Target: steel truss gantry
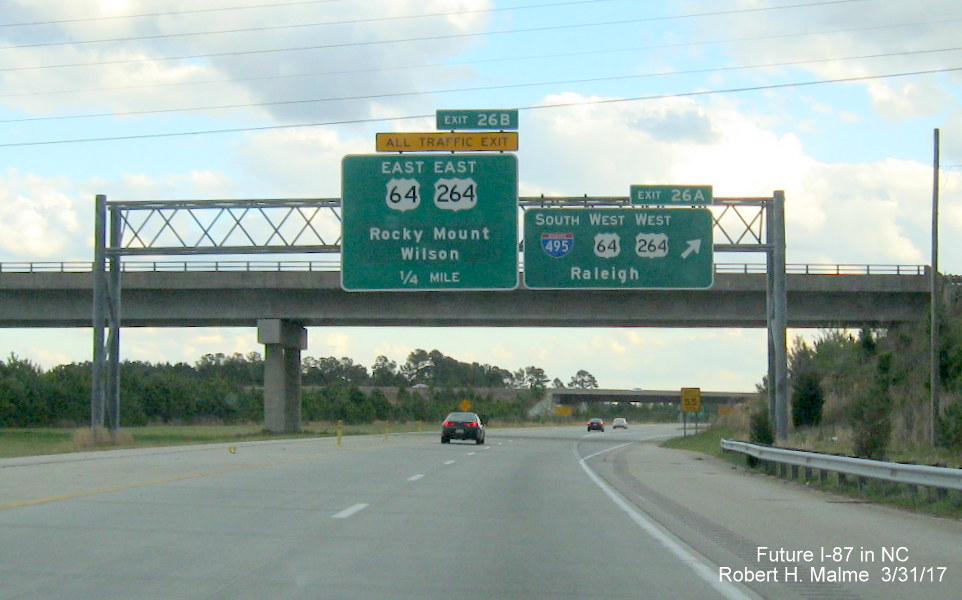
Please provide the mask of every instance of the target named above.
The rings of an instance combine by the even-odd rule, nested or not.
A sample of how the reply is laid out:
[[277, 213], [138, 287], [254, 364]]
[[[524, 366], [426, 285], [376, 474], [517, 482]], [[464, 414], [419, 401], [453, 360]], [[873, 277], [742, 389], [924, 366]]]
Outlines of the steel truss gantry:
[[[95, 244], [93, 274], [93, 355], [91, 427], [105, 427], [116, 435], [120, 421], [120, 397], [121, 260], [124, 256], [231, 255], [341, 253], [341, 199], [190, 200], [186, 201], [111, 201], [99, 194], [95, 201]], [[776, 190], [772, 197], [740, 198], [715, 198], [712, 205], [715, 252], [765, 252], [768, 283], [767, 295], [769, 408], [778, 440], [787, 437], [787, 372], [784, 193]], [[628, 197], [583, 197], [520, 197], [519, 208], [631, 208]]]

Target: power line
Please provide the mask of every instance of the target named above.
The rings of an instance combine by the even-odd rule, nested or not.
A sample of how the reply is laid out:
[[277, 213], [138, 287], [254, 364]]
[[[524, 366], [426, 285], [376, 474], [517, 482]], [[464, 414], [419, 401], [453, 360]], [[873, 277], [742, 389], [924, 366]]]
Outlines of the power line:
[[64, 24], [84, 22], [114, 20], [135, 18], [169, 16], [175, 15], [234, 11], [281, 7], [331, 3], [345, 0], [306, 0], [299, 2], [286, 2], [235, 7], [226, 7], [184, 10], [180, 11], [168, 11], [127, 15], [102, 16], [94, 17], [81, 17], [70, 19], [30, 22], [0, 24], [0, 28], [25, 27]]
[[771, 7], [764, 7], [662, 17], [648, 17], [586, 23], [573, 23], [558, 25], [516, 29], [438, 35], [384, 40], [375, 40], [295, 47], [249, 50], [161, 57], [129, 59], [21, 67], [0, 68], [0, 72], [14, 72], [76, 67], [114, 65], [135, 63], [168, 61], [277, 53], [390, 44], [453, 39], [461, 39], [484, 36], [555, 31], [659, 21], [723, 15], [739, 13], [752, 13], [765, 11], [811, 7], [872, 1], [870, 0], [823, 0], [809, 3]]
[[520, 56], [447, 63], [435, 63], [388, 67], [374, 67], [370, 68], [274, 75], [214, 80], [112, 87], [88, 89], [60, 90], [45, 92], [20, 92], [0, 94], [0, 98], [62, 94], [72, 94], [154, 88], [220, 84], [247, 81], [259, 81], [334, 75], [359, 74], [417, 69], [474, 65], [501, 62], [515, 62], [523, 60], [534, 60], [649, 50], [659, 50], [672, 48], [727, 44], [802, 37], [882, 30], [907, 27], [916, 27], [961, 21], [962, 18], [917, 22], [809, 32], [765, 35], [746, 38], [734, 38], [704, 41], [690, 41], [668, 44], [536, 55]]
[[375, 17], [360, 19], [279, 25], [270, 25], [222, 30], [161, 34], [92, 40], [81, 40], [57, 42], [43, 42], [5, 46], [0, 47], [0, 51], [4, 50], [62, 46], [74, 46], [80, 44], [91, 44], [142, 41], [173, 38], [285, 30], [291, 29], [337, 25], [358, 24], [458, 15], [546, 8], [606, 2], [614, 0], [568, 0], [543, 4], [479, 9], [468, 9], [453, 11], [384, 17]]
[[251, 103], [120, 112], [112, 112], [77, 115], [63, 115], [9, 119], [0, 119], [0, 123], [16, 123], [75, 119], [140, 116], [182, 112], [222, 110], [316, 103], [392, 98], [433, 94], [442, 94], [514, 89], [525, 87], [537, 87], [553, 85], [564, 85], [640, 79], [662, 76], [676, 76], [795, 66], [823, 63], [859, 60], [960, 51], [962, 47], [949, 48], [818, 59], [812, 59], [774, 63], [668, 71], [664, 72], [552, 81], [531, 82], [462, 88], [425, 91], [411, 91], [376, 94]]
[[[673, 98], [690, 97], [782, 89], [840, 83], [845, 83], [945, 73], [962, 71], [962, 67], [936, 69], [877, 75], [855, 76], [850, 77], [722, 89], [621, 98], [614, 98], [518, 107], [520, 111], [529, 111], [634, 102]], [[434, 114], [384, 118], [369, 118], [294, 124], [200, 130], [194, 131], [83, 138], [29, 142], [0, 143], [0, 148], [6, 148], [114, 141], [124, 141], [236, 133], [248, 133], [264, 131], [324, 127], [340, 125], [383, 123], [420, 119], [433, 118]]]

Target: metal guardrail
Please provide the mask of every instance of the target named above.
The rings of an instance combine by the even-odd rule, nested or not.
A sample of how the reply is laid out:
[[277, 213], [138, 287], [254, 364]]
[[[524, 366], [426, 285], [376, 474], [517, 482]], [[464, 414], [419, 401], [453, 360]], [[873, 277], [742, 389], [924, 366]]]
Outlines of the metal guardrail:
[[956, 490], [962, 490], [962, 469], [948, 468], [887, 462], [881, 461], [790, 450], [731, 440], [723, 439], [720, 446], [725, 450], [739, 452], [760, 460], [839, 473], [852, 476], [927, 487]]
[[[340, 260], [336, 258], [319, 260], [287, 260], [283, 261], [243, 260], [212, 261], [208, 260], [166, 260], [162, 261], [126, 260], [121, 262], [123, 272], [236, 272], [240, 271], [265, 272], [277, 271], [294, 272], [335, 271], [340, 270]], [[927, 265], [813, 264], [786, 264], [786, 274], [824, 275], [868, 275], [877, 274], [919, 276], [926, 275], [928, 269]], [[45, 262], [0, 262], [0, 273], [90, 273], [94, 262], [81, 261]], [[729, 274], [766, 274], [766, 265], [762, 263], [715, 263], [715, 272]]]

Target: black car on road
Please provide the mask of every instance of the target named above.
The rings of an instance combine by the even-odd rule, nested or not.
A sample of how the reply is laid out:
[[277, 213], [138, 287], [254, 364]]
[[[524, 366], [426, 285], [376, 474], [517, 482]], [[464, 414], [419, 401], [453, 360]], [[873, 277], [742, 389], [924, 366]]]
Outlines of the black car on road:
[[469, 412], [452, 412], [445, 419], [442, 424], [441, 437], [441, 443], [449, 443], [451, 439], [466, 440], [474, 440], [477, 445], [484, 444], [485, 438], [485, 428], [480, 418], [477, 414]]
[[590, 432], [594, 430], [604, 432], [604, 421], [600, 418], [591, 418], [587, 423], [587, 431]]

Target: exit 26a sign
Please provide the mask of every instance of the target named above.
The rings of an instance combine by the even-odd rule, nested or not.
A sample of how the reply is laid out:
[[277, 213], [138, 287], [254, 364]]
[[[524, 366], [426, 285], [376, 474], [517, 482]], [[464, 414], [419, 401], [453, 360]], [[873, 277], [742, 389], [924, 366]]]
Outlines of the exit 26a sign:
[[632, 205], [667, 206], [680, 206], [709, 205], [713, 203], [713, 187], [709, 185], [630, 185], [630, 201]]

